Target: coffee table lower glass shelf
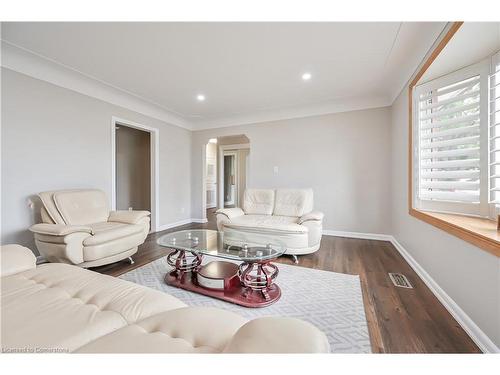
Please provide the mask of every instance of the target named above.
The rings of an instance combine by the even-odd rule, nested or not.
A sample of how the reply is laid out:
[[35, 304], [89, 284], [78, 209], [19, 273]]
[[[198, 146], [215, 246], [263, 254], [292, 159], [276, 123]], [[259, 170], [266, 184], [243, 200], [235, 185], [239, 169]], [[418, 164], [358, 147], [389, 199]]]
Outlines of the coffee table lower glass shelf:
[[[285, 253], [285, 248], [271, 239], [263, 245], [255, 244], [248, 237], [248, 243], [237, 247], [233, 243], [241, 244], [241, 238], [236, 239], [224, 238], [224, 233], [211, 230], [188, 230], [171, 233], [161, 237], [158, 241], [160, 245], [174, 250], [167, 256], [167, 263], [174, 268], [165, 275], [165, 282], [170, 285], [247, 307], [265, 307], [277, 301], [281, 295], [281, 290], [275, 282], [278, 275], [278, 267], [270, 262]], [[206, 264], [201, 264], [205, 256], [225, 259], [211, 261]], [[263, 243], [261, 235], [258, 240]]]

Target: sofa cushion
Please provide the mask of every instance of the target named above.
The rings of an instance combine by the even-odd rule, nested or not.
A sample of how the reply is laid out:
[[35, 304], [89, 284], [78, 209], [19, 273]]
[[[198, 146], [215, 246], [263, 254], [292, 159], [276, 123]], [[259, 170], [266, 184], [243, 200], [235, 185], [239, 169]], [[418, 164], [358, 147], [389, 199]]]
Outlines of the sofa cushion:
[[308, 229], [307, 227], [297, 224], [298, 218], [288, 216], [254, 215], [245, 215], [232, 219], [230, 223], [225, 223], [225, 227], [238, 228], [244, 228], [246, 229], [253, 228], [257, 231], [264, 229], [271, 229], [277, 231], [300, 233], [307, 233]]
[[183, 302], [172, 296], [136, 284], [69, 265], [57, 263], [42, 264], [35, 269], [2, 278], [1, 288], [2, 308], [2, 326], [10, 328], [2, 330], [2, 348], [38, 348], [61, 349], [65, 351], [72, 351], [102, 336], [125, 326], [157, 314], [186, 306]]
[[284, 216], [299, 217], [313, 210], [313, 193], [312, 189], [276, 189], [275, 203], [273, 215]]
[[246, 189], [244, 193], [243, 206], [243, 210], [246, 215], [271, 215], [273, 211], [274, 205], [274, 201], [275, 195], [274, 190], [270, 189]]
[[210, 307], [187, 307], [158, 314], [120, 329], [100, 338], [78, 350], [82, 353], [217, 353], [222, 352], [238, 329], [246, 323], [246, 319], [232, 312]]
[[7, 245], [3, 245], [1, 255], [1, 276], [3, 277], [11, 275], [31, 269], [36, 268], [36, 258], [31, 250], [25, 247], [15, 244], [11, 244]]
[[99, 190], [78, 190], [74, 191], [64, 191], [54, 192], [53, 198], [56, 206], [61, 216], [64, 220], [66, 224], [75, 225], [80, 225], [107, 221], [109, 214], [109, 210], [106, 196], [104, 192]]

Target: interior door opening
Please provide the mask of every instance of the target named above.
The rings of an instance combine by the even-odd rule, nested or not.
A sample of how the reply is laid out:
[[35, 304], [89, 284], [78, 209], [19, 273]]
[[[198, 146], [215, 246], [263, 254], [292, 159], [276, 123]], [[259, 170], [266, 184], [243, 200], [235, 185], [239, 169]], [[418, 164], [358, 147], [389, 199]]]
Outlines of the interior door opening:
[[116, 156], [115, 160], [116, 166], [115, 178], [116, 190], [116, 210], [144, 210], [151, 211], [151, 136], [150, 132], [126, 126], [118, 123], [115, 127], [115, 148]]
[[236, 203], [236, 196], [238, 187], [236, 183], [237, 167], [237, 153], [229, 151], [225, 151], [224, 154], [224, 205], [225, 208], [235, 207]]

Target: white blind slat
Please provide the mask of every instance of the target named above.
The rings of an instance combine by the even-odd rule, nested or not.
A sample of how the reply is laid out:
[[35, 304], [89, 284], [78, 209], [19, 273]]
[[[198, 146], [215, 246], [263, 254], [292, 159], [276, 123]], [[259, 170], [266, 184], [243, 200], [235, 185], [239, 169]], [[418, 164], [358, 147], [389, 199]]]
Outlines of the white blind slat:
[[421, 146], [422, 149], [437, 148], [454, 146], [461, 145], [465, 145], [469, 144], [478, 143], [480, 140], [480, 136], [473, 136], [469, 137], [464, 137], [453, 139], [441, 141], [429, 142], [423, 143]]
[[439, 107], [469, 98], [475, 97], [479, 97], [479, 91], [480, 90], [476, 89], [475, 90], [469, 93], [463, 94], [444, 100], [430, 104], [424, 105], [423, 104], [428, 102], [426, 101], [421, 101], [421, 103], [420, 110], [423, 111]]
[[472, 182], [460, 181], [429, 181], [421, 183], [421, 188], [428, 189], [428, 188], [439, 189], [447, 189], [468, 190], [477, 190], [479, 187], [479, 182], [477, 181]]
[[421, 135], [421, 139], [428, 139], [448, 136], [453, 135], [457, 135], [469, 133], [474, 133], [479, 134], [480, 130], [480, 128], [479, 124], [477, 125], [467, 126], [445, 130], [426, 133]]
[[434, 199], [444, 201], [471, 202], [469, 203], [475, 202], [479, 202], [479, 193], [452, 192], [440, 191], [421, 191], [420, 198], [425, 199]]
[[480, 148], [474, 147], [475, 148], [461, 149], [457, 149], [441, 151], [426, 151], [421, 153], [421, 159], [431, 159], [448, 157], [452, 157], [471, 156], [478, 157], [480, 152]]
[[475, 121], [479, 121], [480, 116], [478, 115], [480, 114], [471, 114], [473, 115], [462, 116], [460, 117], [447, 120], [433, 122], [426, 124], [422, 124], [420, 128], [422, 130], [437, 128], [441, 127], [454, 125], [461, 124], [470, 124], [474, 122]]
[[421, 179], [477, 179], [480, 177], [480, 171], [476, 170], [459, 170], [431, 171], [425, 170], [420, 173]]
[[421, 162], [421, 169], [433, 169], [456, 168], [475, 167], [479, 168], [480, 163], [479, 159], [460, 159], [456, 160], [441, 161], [433, 162]]
[[479, 110], [479, 105], [478, 101], [473, 103], [467, 104], [460, 106], [454, 107], [446, 110], [440, 111], [433, 111], [432, 113], [421, 116], [422, 121], [441, 117], [462, 112], [466, 112], [464, 111], [475, 109]]
[[430, 93], [421, 95], [420, 98], [421, 101], [426, 100], [440, 96], [466, 88], [471, 87], [472, 87], [476, 84], [479, 83], [480, 78], [481, 77], [477, 76], [472, 79], [460, 84], [454, 85], [455, 86], [434, 90]]

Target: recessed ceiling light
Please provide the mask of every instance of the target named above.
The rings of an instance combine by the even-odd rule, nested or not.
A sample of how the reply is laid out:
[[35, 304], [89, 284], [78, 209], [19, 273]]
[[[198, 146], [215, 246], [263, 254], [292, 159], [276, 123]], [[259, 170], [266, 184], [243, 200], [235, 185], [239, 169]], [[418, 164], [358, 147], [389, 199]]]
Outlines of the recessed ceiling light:
[[302, 77], [303, 80], [306, 81], [310, 80], [312, 76], [311, 73], [307, 72], [303, 74]]
[[196, 98], [197, 98], [197, 100], [201, 102], [205, 101], [206, 97], [205, 99], [205, 95], [201, 94], [198, 94]]

